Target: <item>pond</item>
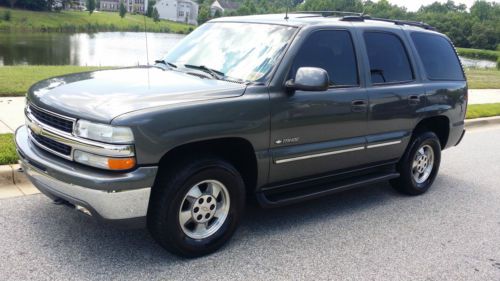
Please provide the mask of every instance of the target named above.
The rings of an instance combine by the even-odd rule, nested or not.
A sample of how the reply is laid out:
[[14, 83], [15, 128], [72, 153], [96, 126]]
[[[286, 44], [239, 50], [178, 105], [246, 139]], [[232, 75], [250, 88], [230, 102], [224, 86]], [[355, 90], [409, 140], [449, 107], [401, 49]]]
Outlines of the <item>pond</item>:
[[150, 63], [157, 59], [161, 58], [178, 42], [186, 35], [159, 33], [121, 32], [101, 32], [92, 34], [82, 33], [73, 34], [57, 33], [0, 33], [0, 66], [5, 65], [68, 65], [91, 66], [125, 66], [144, 65], [147, 61], [145, 38], [147, 34]]
[[[178, 42], [186, 35], [159, 33], [123, 32], [100, 32], [91, 34], [83, 33], [72, 34], [60, 33], [0, 33], [0, 66], [5, 65], [68, 65], [91, 66], [126, 66], [143, 65], [147, 63], [146, 46], [146, 34], [148, 39], [149, 59], [150, 64], [156, 59], [161, 58]], [[464, 67], [487, 68], [495, 68], [497, 63], [489, 61], [461, 58]]]

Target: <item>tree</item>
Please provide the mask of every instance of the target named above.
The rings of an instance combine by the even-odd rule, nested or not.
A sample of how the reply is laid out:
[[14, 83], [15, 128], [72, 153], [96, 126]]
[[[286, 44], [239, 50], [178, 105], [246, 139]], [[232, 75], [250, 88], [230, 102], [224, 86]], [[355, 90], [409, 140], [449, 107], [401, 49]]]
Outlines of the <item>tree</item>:
[[155, 22], [159, 22], [160, 20], [160, 16], [158, 11], [156, 7], [154, 7], [152, 13], [152, 17], [154, 21]]
[[198, 24], [202, 24], [209, 20], [210, 18], [210, 7], [206, 4], [204, 4], [199, 7], [198, 16]]
[[18, 0], [9, 0], [10, 7], [13, 8], [14, 8], [14, 6], [17, 1]]
[[148, 4], [146, 12], [146, 16], [152, 18], [153, 18], [153, 11], [155, 7], [154, 7], [156, 3], [156, 1], [154, 0], [148, 0]]
[[124, 0], [120, 0], [119, 13], [120, 17], [123, 18], [124, 18], [127, 12], [127, 10], [123, 1]]
[[222, 15], [221, 11], [217, 9], [214, 14], [214, 18], [218, 18], [222, 16]]
[[89, 12], [90, 16], [92, 14], [96, 7], [96, 0], [87, 0], [87, 8]]

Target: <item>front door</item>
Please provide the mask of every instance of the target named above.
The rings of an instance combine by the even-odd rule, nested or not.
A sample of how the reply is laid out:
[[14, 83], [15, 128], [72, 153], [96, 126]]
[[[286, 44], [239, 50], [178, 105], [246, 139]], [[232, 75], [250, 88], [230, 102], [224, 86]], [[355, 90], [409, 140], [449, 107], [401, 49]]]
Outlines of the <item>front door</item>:
[[293, 78], [298, 68], [303, 67], [317, 67], [328, 71], [331, 87], [326, 91], [300, 91], [288, 92], [284, 89], [279, 93], [271, 93], [271, 146], [272, 161], [270, 171], [270, 182], [275, 183], [287, 179], [304, 177], [326, 173], [358, 165], [364, 158], [366, 141], [365, 137], [367, 120], [367, 94], [365, 89], [360, 86], [360, 82], [356, 55], [351, 34], [349, 30], [317, 30], [306, 37], [295, 57], [288, 78]]

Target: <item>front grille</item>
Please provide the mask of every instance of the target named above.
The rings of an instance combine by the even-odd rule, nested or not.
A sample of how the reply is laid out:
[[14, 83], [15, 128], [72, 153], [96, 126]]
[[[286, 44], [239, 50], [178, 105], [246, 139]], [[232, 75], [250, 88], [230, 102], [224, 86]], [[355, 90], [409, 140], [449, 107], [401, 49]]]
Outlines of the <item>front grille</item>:
[[48, 138], [40, 135], [37, 135], [32, 132], [31, 134], [34, 139], [41, 145], [52, 150], [62, 154], [68, 156], [71, 154], [71, 147]]
[[39, 121], [44, 124], [48, 125], [59, 130], [66, 132], [71, 133], [73, 129], [73, 121], [67, 120], [63, 118], [48, 113], [38, 109], [34, 106], [30, 106], [30, 111], [33, 116]]

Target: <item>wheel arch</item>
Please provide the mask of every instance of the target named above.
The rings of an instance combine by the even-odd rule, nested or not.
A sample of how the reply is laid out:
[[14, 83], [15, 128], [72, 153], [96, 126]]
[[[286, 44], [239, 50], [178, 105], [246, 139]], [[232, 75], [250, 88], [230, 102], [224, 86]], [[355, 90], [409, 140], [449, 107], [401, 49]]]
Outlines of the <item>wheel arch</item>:
[[423, 131], [430, 131], [436, 134], [440, 141], [441, 149], [445, 149], [448, 143], [449, 136], [450, 132], [450, 119], [446, 116], [442, 115], [433, 116], [427, 117], [419, 121], [415, 127], [413, 131], [413, 136]]
[[159, 166], [160, 170], [167, 171], [177, 164], [188, 159], [198, 158], [201, 156], [218, 157], [233, 164], [242, 177], [247, 191], [254, 191], [257, 183], [258, 172], [257, 159], [254, 148], [251, 142], [246, 139], [239, 137], [225, 137], [220, 138], [197, 141], [183, 144], [171, 149], [162, 156], [159, 162]]

